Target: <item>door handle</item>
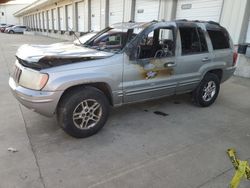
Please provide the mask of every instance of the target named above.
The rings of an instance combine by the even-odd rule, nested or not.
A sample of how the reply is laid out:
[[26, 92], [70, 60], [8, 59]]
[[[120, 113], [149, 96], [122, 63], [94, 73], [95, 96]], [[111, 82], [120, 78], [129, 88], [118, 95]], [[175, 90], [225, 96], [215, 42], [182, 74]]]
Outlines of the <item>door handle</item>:
[[174, 62], [168, 62], [164, 64], [165, 69], [166, 68], [171, 67], [175, 67], [176, 65], [176, 63]]
[[211, 60], [207, 57], [206, 57], [201, 60], [204, 62], [210, 61]]

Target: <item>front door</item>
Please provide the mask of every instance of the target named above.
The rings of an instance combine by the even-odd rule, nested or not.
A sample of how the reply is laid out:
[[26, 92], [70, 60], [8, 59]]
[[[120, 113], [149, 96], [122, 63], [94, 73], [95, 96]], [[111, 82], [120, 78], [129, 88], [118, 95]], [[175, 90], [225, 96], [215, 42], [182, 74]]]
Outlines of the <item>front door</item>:
[[124, 74], [123, 79], [124, 101], [126, 103], [151, 99], [174, 94], [177, 83], [175, 79], [175, 72], [177, 67], [176, 63], [175, 52], [176, 47], [175, 43], [176, 39], [176, 30], [174, 26], [163, 26], [162, 25], [147, 30], [141, 37], [136, 45], [133, 50], [137, 50], [136, 56], [134, 60], [131, 60], [125, 53], [124, 58]]

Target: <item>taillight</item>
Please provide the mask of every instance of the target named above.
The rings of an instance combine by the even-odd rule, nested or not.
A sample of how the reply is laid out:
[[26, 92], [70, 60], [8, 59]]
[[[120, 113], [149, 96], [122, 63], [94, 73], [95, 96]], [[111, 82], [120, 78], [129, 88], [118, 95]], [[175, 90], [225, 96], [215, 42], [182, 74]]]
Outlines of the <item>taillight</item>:
[[233, 66], [235, 66], [237, 61], [238, 55], [238, 53], [236, 52], [234, 52], [233, 57]]

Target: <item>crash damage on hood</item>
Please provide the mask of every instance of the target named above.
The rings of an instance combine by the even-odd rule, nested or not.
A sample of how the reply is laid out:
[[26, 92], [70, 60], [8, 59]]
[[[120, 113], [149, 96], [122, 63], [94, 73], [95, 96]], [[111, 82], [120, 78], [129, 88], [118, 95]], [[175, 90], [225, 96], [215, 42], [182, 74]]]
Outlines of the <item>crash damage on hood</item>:
[[39, 70], [68, 64], [81, 62], [94, 60], [107, 58], [115, 54], [113, 53], [99, 50], [76, 45], [69, 43], [55, 43], [57, 44], [45, 45], [30, 45], [26, 44], [21, 46], [18, 50], [16, 56], [19, 63], [26, 67], [33, 68], [31, 69]]

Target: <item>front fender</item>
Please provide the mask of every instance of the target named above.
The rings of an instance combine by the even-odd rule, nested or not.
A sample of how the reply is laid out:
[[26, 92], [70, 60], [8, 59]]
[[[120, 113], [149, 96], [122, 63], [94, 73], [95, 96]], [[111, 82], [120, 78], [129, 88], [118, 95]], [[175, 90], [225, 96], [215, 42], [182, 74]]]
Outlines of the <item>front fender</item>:
[[46, 88], [44, 88], [44, 90], [53, 91], [64, 91], [70, 87], [85, 84], [96, 83], [100, 82], [108, 84], [112, 90], [114, 89], [116, 84], [114, 79], [111, 74], [107, 73], [94, 71], [90, 71], [83, 73], [82, 74], [81, 70], [77, 70], [73, 71], [72, 70], [66, 73], [64, 71], [62, 75], [52, 76], [52, 77], [47, 84]]

